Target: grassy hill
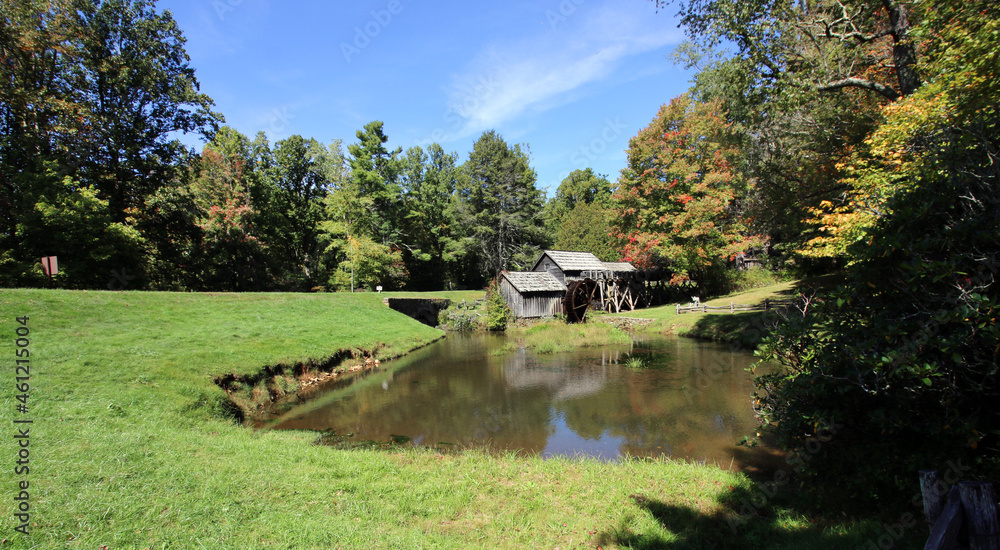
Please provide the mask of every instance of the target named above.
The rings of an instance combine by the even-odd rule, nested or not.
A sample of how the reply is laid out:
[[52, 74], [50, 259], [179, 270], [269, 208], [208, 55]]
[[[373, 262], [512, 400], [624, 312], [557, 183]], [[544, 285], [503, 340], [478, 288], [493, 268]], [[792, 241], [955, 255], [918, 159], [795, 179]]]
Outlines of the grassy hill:
[[[18, 483], [28, 482], [28, 537], [14, 530], [21, 522], [8, 513], [0, 532], [3, 548], [622, 548], [826, 548], [862, 546], [881, 535], [880, 521], [829, 520], [784, 497], [765, 496], [760, 507], [744, 508], [762, 489], [747, 476], [704, 465], [655, 460], [616, 463], [469, 452], [445, 455], [406, 448], [342, 450], [316, 445], [317, 433], [258, 431], [216, 416], [224, 394], [211, 380], [222, 373], [252, 375], [267, 366], [324, 360], [343, 350], [373, 350], [387, 358], [439, 338], [441, 333], [385, 308], [377, 294], [220, 294], [1, 290], [0, 295], [0, 345], [9, 361], [0, 401], [9, 428], [0, 455], [6, 457], [0, 480], [11, 512]], [[21, 425], [30, 425], [29, 472], [15, 474], [14, 463], [19, 451], [12, 432]], [[30, 390], [16, 390], [13, 356], [18, 349], [29, 349]], [[17, 330], [26, 315], [27, 339], [19, 342]]]

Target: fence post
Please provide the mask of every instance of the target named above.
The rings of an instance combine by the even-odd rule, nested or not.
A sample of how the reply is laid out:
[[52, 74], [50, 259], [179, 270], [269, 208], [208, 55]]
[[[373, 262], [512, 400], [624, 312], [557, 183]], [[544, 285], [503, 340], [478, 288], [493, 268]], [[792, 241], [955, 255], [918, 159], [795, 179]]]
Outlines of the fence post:
[[970, 550], [1000, 550], [1000, 526], [998, 522], [996, 500], [991, 483], [981, 482], [960, 482], [958, 485], [967, 525], [970, 545]]
[[957, 486], [953, 486], [950, 491], [945, 505], [941, 511], [940, 516], [931, 530], [930, 535], [924, 547], [925, 550], [953, 550], [956, 546], [964, 521], [964, 515], [958, 488]]
[[945, 502], [946, 496], [941, 490], [944, 485], [939, 485], [938, 471], [934, 470], [920, 470], [919, 475], [920, 486], [923, 502], [923, 508], [926, 521], [930, 530], [933, 530], [934, 525], [940, 516]]

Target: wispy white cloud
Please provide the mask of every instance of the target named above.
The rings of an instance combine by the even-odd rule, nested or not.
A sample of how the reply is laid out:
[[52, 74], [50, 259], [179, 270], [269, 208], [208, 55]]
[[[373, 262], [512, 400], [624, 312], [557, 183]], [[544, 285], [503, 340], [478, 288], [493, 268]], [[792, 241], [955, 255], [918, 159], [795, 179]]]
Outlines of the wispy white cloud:
[[566, 16], [558, 11], [548, 10], [548, 23], [540, 33], [511, 43], [493, 44], [477, 54], [462, 73], [457, 74], [447, 91], [448, 101], [445, 121], [450, 124], [449, 138], [460, 139], [515, 120], [530, 110], [535, 113], [547, 110], [571, 101], [588, 85], [610, 78], [630, 79], [629, 75], [615, 73], [627, 58], [659, 49], [680, 42], [681, 34], [660, 19], [652, 20], [630, 3], [630, 9], [617, 9], [613, 6], [588, 6], [584, 4]]
[[194, 4], [189, 7], [193, 15], [189, 21], [194, 24], [184, 31], [189, 38], [196, 37], [193, 44], [189, 42], [188, 50], [197, 50], [199, 57], [211, 58], [218, 57], [230, 57], [241, 54], [250, 40], [259, 40], [262, 33], [267, 32], [266, 26], [271, 8], [269, 0], [261, 0], [247, 1], [243, 0], [213, 0]]

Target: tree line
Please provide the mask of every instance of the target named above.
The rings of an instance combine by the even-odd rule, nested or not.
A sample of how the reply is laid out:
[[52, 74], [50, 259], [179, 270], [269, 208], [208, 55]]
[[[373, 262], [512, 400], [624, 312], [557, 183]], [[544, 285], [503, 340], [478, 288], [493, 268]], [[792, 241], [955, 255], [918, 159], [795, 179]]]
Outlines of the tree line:
[[[495, 130], [482, 133], [465, 163], [438, 145], [390, 150], [382, 121], [372, 121], [357, 132], [358, 142], [344, 147], [341, 139], [326, 144], [296, 135], [271, 144], [262, 132], [251, 138], [227, 126], [210, 97], [202, 93], [184, 48], [184, 36], [169, 12], [159, 12], [151, 0], [20, 0], [0, 6], [0, 68], [0, 285], [5, 286], [47, 286], [39, 258], [56, 255], [60, 267], [53, 283], [64, 288], [265, 291], [315, 290], [480, 288], [501, 269], [526, 269], [543, 246], [579, 246], [556, 238], [564, 214], [582, 204], [609, 197], [611, 183], [587, 169], [567, 177], [566, 188], [595, 187], [585, 199], [564, 191], [547, 204], [525, 146], [507, 143]], [[180, 133], [198, 135], [206, 142], [201, 152], [186, 148], [177, 138]], [[598, 226], [603, 256], [613, 257]], [[595, 228], [569, 235], [577, 239]]]

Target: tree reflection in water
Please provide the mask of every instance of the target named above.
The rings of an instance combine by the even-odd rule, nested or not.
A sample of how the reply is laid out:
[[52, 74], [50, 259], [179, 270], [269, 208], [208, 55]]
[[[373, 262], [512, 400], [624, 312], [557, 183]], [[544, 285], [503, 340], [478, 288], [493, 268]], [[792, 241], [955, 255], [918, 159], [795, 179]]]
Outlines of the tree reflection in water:
[[[756, 427], [750, 403], [752, 389], [746, 369], [754, 360], [751, 354], [715, 344], [674, 337], [644, 336], [631, 347], [595, 349], [583, 348], [572, 353], [539, 355], [521, 350], [495, 356], [488, 352], [504, 343], [498, 337], [454, 335], [402, 359], [386, 363], [382, 371], [375, 372], [345, 388], [335, 388], [284, 414], [269, 426], [275, 429], [309, 429], [345, 435], [349, 441], [391, 441], [393, 436], [407, 436], [417, 445], [434, 446], [442, 443], [463, 447], [480, 447], [557, 455], [586, 455], [612, 460], [623, 455], [642, 457], [662, 455], [730, 466], [736, 442]], [[646, 368], [634, 370], [622, 364], [630, 357], [641, 357]]]

